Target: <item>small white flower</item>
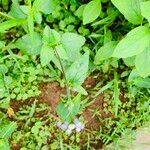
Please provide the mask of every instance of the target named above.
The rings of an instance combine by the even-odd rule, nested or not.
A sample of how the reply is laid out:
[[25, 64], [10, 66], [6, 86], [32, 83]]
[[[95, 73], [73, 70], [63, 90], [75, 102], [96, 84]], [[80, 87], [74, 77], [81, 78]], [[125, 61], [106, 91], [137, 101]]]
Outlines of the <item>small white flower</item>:
[[66, 130], [68, 127], [69, 123], [68, 122], [66, 122], [64, 123], [59, 127], [63, 130]]
[[59, 121], [57, 123], [56, 121], [56, 126], [59, 127], [63, 124]]
[[76, 132], [80, 132], [81, 130], [81, 129], [77, 127], [76, 130]]
[[74, 122], [75, 126], [76, 124], [80, 123], [77, 117], [76, 119], [75, 117]]
[[76, 125], [76, 127], [79, 127], [79, 129], [82, 125], [81, 121], [80, 123], [79, 121]]
[[69, 130], [71, 130], [75, 129], [75, 125], [74, 124], [70, 124], [68, 127]]
[[81, 129], [82, 131], [85, 127], [84, 123], [83, 125], [82, 123], [80, 127]]

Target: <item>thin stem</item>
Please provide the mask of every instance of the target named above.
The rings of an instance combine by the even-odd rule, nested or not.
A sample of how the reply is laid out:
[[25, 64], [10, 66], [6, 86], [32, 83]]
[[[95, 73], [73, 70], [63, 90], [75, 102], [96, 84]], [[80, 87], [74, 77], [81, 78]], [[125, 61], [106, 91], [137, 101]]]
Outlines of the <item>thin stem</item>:
[[71, 95], [70, 90], [68, 84], [68, 83], [65, 72], [63, 65], [61, 61], [61, 59], [56, 49], [54, 48], [56, 55], [57, 58], [60, 64], [61, 68], [65, 81], [65, 83], [67, 91], [67, 96], [69, 101], [71, 101]]
[[1, 12], [0, 11], [0, 15], [6, 18], [13, 19], [13, 17], [5, 13]]

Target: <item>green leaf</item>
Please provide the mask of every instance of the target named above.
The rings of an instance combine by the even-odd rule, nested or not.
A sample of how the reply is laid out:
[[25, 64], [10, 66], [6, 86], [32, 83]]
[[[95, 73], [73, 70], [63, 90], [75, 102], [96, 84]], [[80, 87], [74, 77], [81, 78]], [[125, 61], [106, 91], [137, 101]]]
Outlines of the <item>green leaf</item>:
[[10, 148], [8, 140], [4, 139], [0, 139], [0, 149], [3, 150], [10, 150]]
[[135, 63], [136, 68], [139, 74], [143, 77], [145, 77], [150, 76], [150, 46], [143, 51], [143, 52], [136, 56]]
[[88, 95], [87, 91], [80, 85], [74, 85], [75, 91], [76, 91], [81, 94], [84, 95]]
[[4, 41], [0, 41], [0, 49], [3, 49], [5, 46], [6, 42]]
[[75, 33], [64, 33], [62, 36], [62, 41], [61, 41], [63, 46], [65, 49], [69, 59], [72, 61], [75, 61], [80, 58], [80, 52], [81, 48], [84, 44], [85, 42], [85, 38]]
[[64, 60], [68, 60], [68, 57], [66, 51], [62, 46], [63, 45], [59, 45], [55, 47], [58, 54], [60, 58]]
[[6, 74], [8, 71], [8, 69], [6, 65], [0, 65], [0, 74]]
[[4, 80], [5, 86], [9, 86], [12, 82], [13, 81], [12, 77], [8, 76], [4, 76]]
[[134, 24], [140, 24], [142, 23], [142, 19], [140, 7], [140, 2], [143, 0], [111, 0], [112, 2], [119, 10], [125, 17], [128, 21]]
[[73, 105], [72, 103], [70, 107], [69, 110], [71, 113], [71, 117], [74, 118], [78, 113], [80, 109], [81, 98], [81, 94], [78, 94], [77, 97], [76, 95], [72, 101], [73, 101]]
[[134, 79], [134, 84], [139, 87], [142, 88], [150, 88], [150, 78], [149, 78], [135, 77], [137, 78]]
[[77, 10], [76, 9], [75, 15], [80, 18], [83, 16], [83, 12], [85, 8], [86, 4], [81, 5]]
[[56, 7], [56, 1], [54, 0], [35, 0], [33, 4], [33, 10], [36, 11], [40, 11], [44, 13], [44, 14], [48, 14], [52, 13], [52, 12]]
[[26, 23], [26, 20], [24, 19], [13, 19], [0, 23], [0, 32], [6, 32], [4, 31], [8, 30], [13, 27], [22, 25]]
[[101, 12], [101, 5], [100, 0], [92, 0], [92, 1], [88, 3], [85, 7], [84, 11], [83, 12], [83, 23], [84, 25], [92, 22], [99, 17], [99, 16]]
[[32, 42], [31, 38], [29, 34], [24, 35], [24, 36], [16, 41], [16, 45], [19, 49], [25, 53], [29, 54], [30, 55], [39, 55], [41, 50], [42, 44], [42, 39], [40, 35], [41, 34], [39, 34], [35, 32], [34, 33], [34, 39], [35, 37], [34, 41], [34, 45]]
[[13, 132], [14, 132], [17, 127], [17, 124], [15, 122], [11, 122], [11, 123], [0, 129], [0, 137], [3, 138], [9, 138]]
[[68, 105], [70, 106], [66, 106], [66, 103], [65, 103], [61, 101], [57, 106], [56, 110], [58, 115], [63, 121], [68, 121], [66, 122], [70, 123], [78, 113], [80, 109], [81, 97], [81, 96], [79, 93], [77, 96], [76, 95], [72, 101], [73, 102]]
[[34, 19], [33, 12], [31, 9], [28, 14], [28, 19], [27, 17], [28, 24], [29, 34], [30, 34], [32, 45], [34, 42], [34, 38], [35, 40], [34, 33]]
[[57, 106], [56, 110], [59, 117], [64, 121], [66, 121], [70, 123], [72, 119], [71, 120], [70, 114], [68, 108], [65, 103], [61, 101]]
[[123, 58], [131, 57], [140, 53], [145, 50], [145, 48], [149, 46], [150, 42], [150, 29], [144, 26], [139, 26], [141, 27], [138, 27], [130, 31], [124, 39], [120, 41], [118, 45], [117, 45], [113, 54], [114, 57]]
[[9, 15], [15, 18], [19, 18], [23, 19], [27, 18], [27, 16], [23, 11], [25, 6], [27, 10], [28, 7], [23, 5], [24, 6], [21, 6], [17, 3], [13, 3], [11, 6], [11, 11], [10, 9]]
[[146, 1], [148, 2], [141, 2], [141, 10], [142, 16], [146, 18], [149, 22], [150, 24], [150, 1]]
[[47, 25], [44, 29], [43, 36], [43, 42], [46, 42], [48, 44], [54, 45], [59, 43], [61, 40], [60, 34], [55, 30], [54, 29], [50, 29], [49, 25], [48, 27]]
[[42, 16], [40, 12], [36, 12], [34, 15], [34, 17], [35, 21], [39, 24], [41, 24], [42, 20]]
[[101, 62], [102, 61], [112, 57], [112, 55], [117, 44], [117, 42], [113, 41], [107, 43], [97, 51], [95, 58], [95, 64], [100, 64]]
[[42, 66], [46, 66], [53, 58], [54, 56], [54, 52], [53, 48], [48, 46], [47, 44], [43, 44], [42, 49], [40, 55], [41, 64]]
[[86, 53], [82, 56], [79, 57], [81, 58], [77, 60], [73, 63], [72, 64], [66, 71], [66, 77], [68, 81], [69, 82], [74, 85], [76, 84], [76, 85], [80, 84], [78, 85], [82, 84], [87, 76], [88, 71], [89, 59], [89, 52]]
[[126, 65], [130, 67], [135, 66], [135, 56], [131, 57], [125, 58], [123, 60]]

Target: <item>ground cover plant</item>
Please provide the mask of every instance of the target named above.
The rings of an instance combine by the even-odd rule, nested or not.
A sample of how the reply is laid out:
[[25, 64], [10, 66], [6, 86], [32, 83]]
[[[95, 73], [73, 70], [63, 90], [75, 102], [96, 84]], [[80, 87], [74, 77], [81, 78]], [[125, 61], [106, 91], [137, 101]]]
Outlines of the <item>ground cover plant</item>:
[[130, 143], [134, 140], [137, 129], [149, 123], [150, 119], [150, 19], [150, 0], [54, 0], [0, 0], [0, 149], [11, 150], [39, 150], [60, 149], [64, 150], [97, 149], [132, 149]]

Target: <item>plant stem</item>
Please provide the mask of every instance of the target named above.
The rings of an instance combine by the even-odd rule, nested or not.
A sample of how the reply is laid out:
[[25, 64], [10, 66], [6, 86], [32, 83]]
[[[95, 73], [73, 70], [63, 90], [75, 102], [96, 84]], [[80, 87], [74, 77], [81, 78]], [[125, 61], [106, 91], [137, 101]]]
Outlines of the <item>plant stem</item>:
[[6, 18], [13, 19], [13, 17], [5, 13], [1, 12], [0, 11], [0, 15]]
[[67, 96], [69, 101], [71, 102], [71, 96], [70, 89], [68, 85], [68, 83], [65, 72], [63, 65], [61, 61], [61, 59], [56, 49], [54, 47], [54, 50], [56, 54], [56, 56], [60, 64], [61, 68], [65, 81], [65, 83], [67, 91]]

